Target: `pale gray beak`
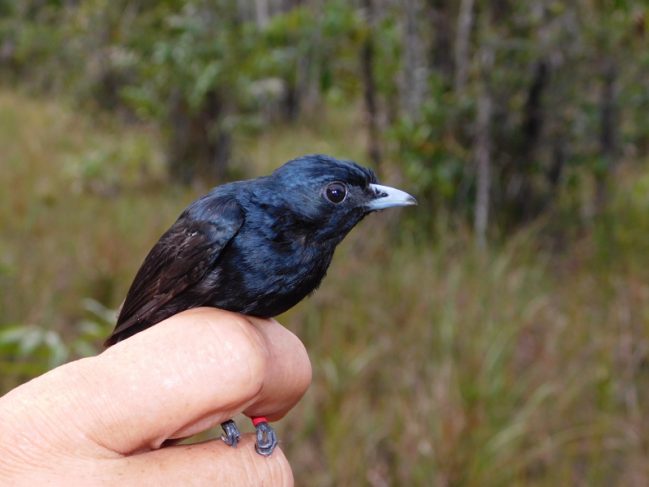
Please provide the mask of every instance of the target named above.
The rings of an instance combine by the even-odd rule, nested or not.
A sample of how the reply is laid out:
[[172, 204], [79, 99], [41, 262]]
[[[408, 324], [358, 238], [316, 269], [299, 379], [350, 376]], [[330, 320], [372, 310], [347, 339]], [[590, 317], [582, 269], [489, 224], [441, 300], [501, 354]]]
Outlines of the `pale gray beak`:
[[376, 197], [365, 205], [368, 211], [374, 211], [394, 207], [409, 206], [418, 204], [415, 198], [409, 194], [396, 188], [375, 184], [370, 184], [369, 186], [375, 193]]

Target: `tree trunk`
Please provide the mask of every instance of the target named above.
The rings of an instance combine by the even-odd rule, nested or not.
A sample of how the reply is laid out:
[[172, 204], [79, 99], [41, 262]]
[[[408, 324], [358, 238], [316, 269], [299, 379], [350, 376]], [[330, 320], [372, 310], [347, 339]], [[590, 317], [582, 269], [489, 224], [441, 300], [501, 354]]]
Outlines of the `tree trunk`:
[[430, 22], [433, 28], [433, 37], [431, 47], [431, 66], [442, 78], [449, 88], [453, 84], [454, 67], [452, 43], [451, 8], [452, 3], [448, 0], [429, 0], [428, 3], [430, 11]]
[[595, 207], [596, 215], [601, 215], [605, 209], [607, 204], [609, 179], [615, 163], [615, 154], [617, 135], [617, 118], [616, 95], [615, 85], [617, 77], [617, 70], [615, 65], [612, 61], [608, 61], [604, 71], [602, 89], [600, 97], [600, 156], [602, 160], [601, 168], [596, 172]]
[[522, 153], [527, 162], [534, 158], [538, 142], [540, 138], [544, 120], [542, 104], [542, 98], [549, 80], [547, 63], [542, 59], [536, 63], [524, 110], [524, 117], [522, 129], [523, 133], [523, 142]]
[[488, 79], [493, 65], [493, 48], [487, 44], [480, 51], [480, 59], [482, 76], [478, 103], [474, 154], [476, 165], [476, 198], [474, 218], [474, 227], [477, 246], [485, 249], [487, 240], [486, 235], [489, 223], [491, 176], [491, 162], [492, 140], [491, 136], [492, 100]]
[[533, 77], [528, 92], [523, 114], [523, 120], [521, 128], [522, 142], [518, 154], [518, 159], [512, 179], [516, 192], [513, 200], [517, 222], [526, 222], [536, 217], [543, 207], [543, 196], [534, 192], [532, 180], [533, 174], [533, 168], [538, 157], [538, 147], [544, 127], [545, 117], [543, 106], [543, 97], [549, 82], [549, 69], [545, 60], [541, 59], [535, 64]]
[[255, 0], [255, 15], [257, 27], [262, 30], [268, 24], [270, 16], [269, 5], [268, 0]]
[[[503, 181], [505, 185], [504, 198], [507, 205], [509, 223], [515, 225], [529, 221], [537, 216], [545, 207], [552, 195], [540, 192], [533, 179], [539, 175], [536, 167], [540, 167], [539, 145], [542, 138], [546, 121], [546, 111], [544, 107], [544, 95], [548, 88], [550, 79], [548, 63], [544, 59], [540, 59], [534, 64], [531, 79], [522, 113], [522, 120], [518, 131], [520, 135], [516, 139], [511, 150], [512, 156], [503, 170]], [[552, 166], [557, 161], [544, 164], [546, 175], [553, 171]]]
[[470, 57], [469, 52], [471, 32], [473, 23], [475, 0], [461, 0], [458, 18], [455, 46], [455, 72], [454, 89], [456, 94], [461, 95], [464, 90], [468, 77]]
[[404, 4], [405, 8], [405, 18], [403, 28], [404, 39], [403, 44], [404, 49], [400, 88], [401, 111], [413, 120], [419, 120], [422, 106], [426, 96], [427, 70], [424, 52], [424, 39], [419, 27], [419, 22], [421, 15], [421, 6], [418, 0], [406, 0]]
[[361, 71], [363, 83], [363, 97], [365, 108], [365, 120], [367, 128], [368, 144], [368, 156], [375, 168], [379, 168], [381, 160], [380, 140], [379, 135], [378, 114], [376, 82], [374, 72], [375, 55], [374, 32], [374, 0], [363, 0], [363, 6], [367, 21], [367, 34], [365, 39], [361, 48]]
[[170, 115], [170, 131], [168, 135], [168, 141], [167, 160], [170, 174], [174, 181], [184, 184], [188, 184], [198, 177], [214, 182], [221, 182], [226, 178], [231, 154], [231, 134], [223, 127], [223, 120], [225, 113], [225, 107], [221, 96], [215, 92], [211, 92], [207, 96], [201, 108], [197, 111], [191, 111], [183, 96], [179, 92], [172, 96]]

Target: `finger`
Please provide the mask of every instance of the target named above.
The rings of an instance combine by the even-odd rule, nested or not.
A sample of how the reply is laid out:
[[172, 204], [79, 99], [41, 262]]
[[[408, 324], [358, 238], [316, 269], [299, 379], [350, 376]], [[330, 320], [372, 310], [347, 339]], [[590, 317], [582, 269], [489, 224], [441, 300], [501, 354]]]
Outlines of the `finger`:
[[200, 486], [208, 485], [252, 487], [263, 486], [293, 486], [293, 477], [290, 467], [283, 453], [278, 447], [270, 457], [263, 457], [255, 452], [253, 435], [244, 435], [238, 447], [232, 449], [221, 442], [215, 441], [200, 444], [175, 446], [125, 458], [120, 460], [110, 461], [111, 467], [107, 472], [107, 484], [112, 485]]
[[[114, 346], [98, 356], [74, 362], [58, 368], [8, 394], [3, 400], [12, 401], [14, 414], [22, 412], [34, 431], [39, 431], [41, 436], [59, 437], [59, 443], [73, 443], [78, 449], [87, 439], [112, 451], [123, 454], [159, 447], [165, 439], [193, 433], [224, 421], [255, 402], [265, 383], [290, 384], [293, 380], [289, 374], [282, 378], [269, 377], [276, 371], [267, 365], [269, 357], [283, 356], [284, 360], [291, 361], [291, 356], [268, 348], [276, 346], [276, 342], [268, 340], [241, 315], [209, 308], [189, 310], [171, 318]], [[266, 331], [282, 327], [274, 321], [264, 321]], [[280, 394], [286, 393], [290, 387], [277, 387]]]
[[266, 348], [269, 352], [267, 363], [267, 373], [261, 389], [253, 402], [244, 412], [249, 416], [265, 416], [271, 421], [276, 421], [282, 418], [301, 398], [309, 387], [312, 377], [312, 368], [305, 347], [296, 335], [282, 326], [269, 326], [269, 320], [250, 318], [252, 324], [263, 338]]
[[[265, 364], [265, 373], [263, 382], [258, 392], [247, 408], [243, 412], [250, 417], [263, 416], [270, 421], [276, 421], [285, 416], [288, 411], [293, 408], [306, 392], [311, 382], [312, 376], [312, 369], [306, 349], [297, 336], [274, 320], [269, 320], [251, 317], [246, 317], [257, 333], [267, 354]], [[178, 431], [173, 437], [184, 438], [205, 430], [216, 423], [213, 418], [207, 417]]]

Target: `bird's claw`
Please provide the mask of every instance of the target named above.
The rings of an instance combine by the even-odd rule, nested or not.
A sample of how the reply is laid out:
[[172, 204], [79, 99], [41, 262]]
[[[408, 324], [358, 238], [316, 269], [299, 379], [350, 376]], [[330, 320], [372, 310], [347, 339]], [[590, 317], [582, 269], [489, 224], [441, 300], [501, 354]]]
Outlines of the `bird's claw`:
[[255, 448], [258, 454], [265, 456], [270, 456], [274, 450], [278, 443], [277, 437], [275, 432], [268, 422], [261, 422], [255, 425], [256, 433], [256, 443]]
[[221, 426], [224, 432], [221, 438], [226, 445], [236, 448], [240, 439], [240, 433], [238, 428], [236, 424], [233, 420], [229, 420], [222, 423]]

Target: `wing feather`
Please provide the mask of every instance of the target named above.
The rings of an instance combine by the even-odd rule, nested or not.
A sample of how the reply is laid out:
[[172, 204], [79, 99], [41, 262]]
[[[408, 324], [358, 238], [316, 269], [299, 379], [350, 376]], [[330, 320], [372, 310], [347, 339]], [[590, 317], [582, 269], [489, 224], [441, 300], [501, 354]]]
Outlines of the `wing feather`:
[[146, 257], [131, 286], [119, 315], [115, 329], [106, 342], [107, 347], [123, 338], [155, 324], [152, 319], [154, 314], [172, 300], [199, 282], [210, 270], [214, 268], [223, 249], [237, 233], [244, 221], [243, 212], [238, 204], [231, 198], [211, 205], [212, 213], [207, 220], [195, 220], [185, 212], [160, 239]]

